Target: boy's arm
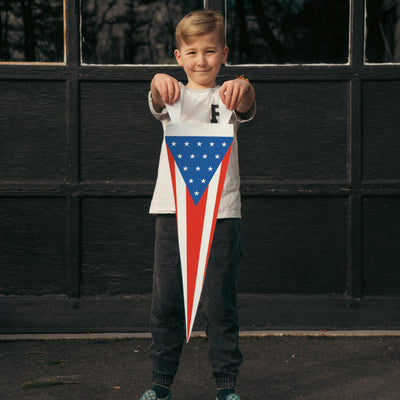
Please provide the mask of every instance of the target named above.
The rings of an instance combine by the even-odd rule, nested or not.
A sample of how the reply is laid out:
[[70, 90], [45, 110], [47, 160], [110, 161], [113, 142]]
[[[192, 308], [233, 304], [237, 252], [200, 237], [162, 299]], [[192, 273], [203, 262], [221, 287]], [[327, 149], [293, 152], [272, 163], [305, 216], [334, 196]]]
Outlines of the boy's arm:
[[253, 87], [249, 81], [244, 79], [235, 79], [224, 82], [219, 91], [221, 99], [227, 109], [234, 110], [240, 114], [243, 114], [250, 110], [255, 100], [255, 92]]
[[161, 112], [165, 105], [166, 104], [170, 105], [175, 103], [179, 99], [180, 95], [180, 89], [178, 81], [174, 78], [169, 75], [165, 74], [156, 74], [151, 81], [151, 85], [150, 89], [153, 102], [155, 108], [157, 112]]

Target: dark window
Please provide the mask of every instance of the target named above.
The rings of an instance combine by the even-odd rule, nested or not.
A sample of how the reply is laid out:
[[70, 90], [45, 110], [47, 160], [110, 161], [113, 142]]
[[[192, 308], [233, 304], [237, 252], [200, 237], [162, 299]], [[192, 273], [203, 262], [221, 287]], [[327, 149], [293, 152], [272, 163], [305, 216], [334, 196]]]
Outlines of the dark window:
[[366, 52], [366, 62], [373, 63], [400, 63], [400, 0], [367, 0], [367, 23]]
[[349, 0], [248, 0], [227, 0], [227, 43], [230, 48], [229, 63], [236, 64], [256, 63], [260, 64], [305, 63], [348, 63], [349, 21]]
[[0, 61], [4, 61], [19, 62], [23, 61], [30, 62], [64, 62], [63, 4], [63, 0], [46, 0], [48, 1], [22, 0], [18, 1], [12, 0], [0, 0]]
[[111, 0], [82, 0], [82, 61], [86, 64], [172, 64], [176, 63], [173, 53], [175, 46], [174, 34], [176, 25], [183, 16], [188, 12], [195, 9], [201, 9], [204, 3], [200, 0], [184, 1], [158, 1], [144, 0], [140, 1], [124, 0], [117, 1]]

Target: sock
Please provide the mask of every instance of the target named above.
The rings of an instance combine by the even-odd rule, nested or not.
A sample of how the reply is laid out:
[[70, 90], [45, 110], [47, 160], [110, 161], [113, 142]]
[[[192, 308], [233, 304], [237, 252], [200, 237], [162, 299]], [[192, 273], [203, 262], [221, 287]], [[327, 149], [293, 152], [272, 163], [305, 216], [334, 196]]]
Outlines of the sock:
[[156, 384], [154, 384], [152, 390], [154, 390], [156, 394], [157, 398], [161, 399], [166, 398], [169, 394], [169, 387]]
[[218, 389], [217, 392], [217, 399], [220, 400], [225, 400], [226, 397], [230, 394], [236, 392], [232, 389]]

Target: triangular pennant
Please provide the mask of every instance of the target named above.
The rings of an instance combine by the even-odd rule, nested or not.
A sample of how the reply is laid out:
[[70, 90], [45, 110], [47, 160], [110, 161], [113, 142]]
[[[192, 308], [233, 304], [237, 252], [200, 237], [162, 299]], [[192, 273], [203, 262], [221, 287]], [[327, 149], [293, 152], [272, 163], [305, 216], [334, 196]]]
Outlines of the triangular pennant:
[[186, 337], [188, 342], [192, 330], [200, 298], [213, 237], [221, 197], [233, 142], [233, 124], [177, 124], [173, 123], [167, 125], [165, 138], [175, 202], [183, 286], [186, 323]]

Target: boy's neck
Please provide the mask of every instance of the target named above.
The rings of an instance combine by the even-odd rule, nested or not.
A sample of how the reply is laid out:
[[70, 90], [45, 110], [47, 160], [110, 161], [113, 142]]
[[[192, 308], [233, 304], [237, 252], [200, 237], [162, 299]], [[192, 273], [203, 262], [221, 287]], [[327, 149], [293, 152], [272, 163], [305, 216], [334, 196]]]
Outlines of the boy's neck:
[[190, 82], [189, 81], [186, 85], [186, 88], [197, 90], [202, 90], [215, 88], [217, 85], [215, 81], [214, 84], [209, 86], [202, 86], [194, 84]]

